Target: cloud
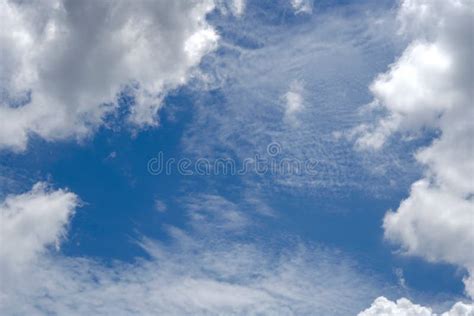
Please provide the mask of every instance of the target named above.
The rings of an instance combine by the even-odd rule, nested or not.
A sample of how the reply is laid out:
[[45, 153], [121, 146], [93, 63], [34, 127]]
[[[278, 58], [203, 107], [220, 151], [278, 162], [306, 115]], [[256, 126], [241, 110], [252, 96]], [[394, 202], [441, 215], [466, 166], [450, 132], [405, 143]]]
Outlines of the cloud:
[[[473, 139], [474, 131], [474, 109], [472, 105], [474, 89], [474, 62], [472, 58], [474, 51], [474, 4], [465, 0], [449, 1], [406, 0], [401, 3], [398, 15], [402, 25], [401, 33], [413, 40], [396, 62], [373, 82], [371, 90], [375, 97], [375, 104], [389, 113], [375, 125], [369, 128], [363, 128], [357, 143], [360, 148], [381, 148], [392, 134], [396, 132], [415, 135], [427, 129], [439, 130], [439, 136], [430, 145], [416, 152], [416, 159], [425, 166], [425, 177], [412, 185], [409, 197], [403, 201], [397, 211], [387, 213], [384, 220], [385, 238], [400, 245], [407, 254], [421, 256], [432, 262], [440, 261], [455, 264], [465, 268], [472, 274], [474, 270], [474, 219], [474, 181]], [[466, 291], [470, 296], [474, 296], [474, 279], [470, 276], [465, 279]]]
[[229, 14], [229, 13], [238, 18], [242, 16], [245, 12], [246, 4], [246, 0], [229, 0], [231, 1], [223, 0], [215, 0], [216, 6], [219, 11], [225, 16]]
[[[219, 229], [213, 234], [202, 234], [202, 230], [186, 232], [174, 227], [168, 229], [172, 242], [165, 244], [143, 237], [137, 242], [148, 253], [148, 258], [137, 259], [131, 262], [116, 262], [106, 265], [89, 258], [64, 256], [54, 248], [65, 235], [69, 220], [78, 204], [78, 197], [71, 192], [49, 189], [43, 184], [37, 184], [30, 192], [9, 196], [1, 205], [2, 248], [1, 265], [2, 285], [0, 289], [0, 313], [9, 315], [32, 314], [88, 315], [135, 314], [199, 315], [204, 314], [261, 314], [300, 315], [317, 313], [324, 315], [347, 315], [356, 313], [369, 303], [381, 286], [374, 278], [361, 272], [355, 263], [338, 252], [300, 243], [288, 244], [283, 251], [275, 251], [267, 245], [254, 241], [232, 241], [232, 231], [226, 230], [221, 233]], [[204, 196], [206, 200], [213, 201], [212, 213], [219, 207], [224, 209], [233, 204], [218, 196]], [[23, 263], [21, 273], [11, 273], [11, 269], [20, 257]]]
[[422, 256], [430, 261], [443, 261], [470, 267], [474, 261], [474, 252], [469, 250], [474, 249], [473, 209], [472, 202], [458, 197], [458, 196], [440, 188], [433, 187], [425, 180], [420, 180], [412, 185], [410, 197], [402, 202], [396, 212], [390, 212], [386, 214], [383, 225], [386, 237], [392, 241], [401, 244], [407, 254], [413, 254]]
[[205, 194], [189, 196], [185, 202], [191, 222], [196, 230], [201, 230], [205, 229], [207, 232], [219, 230], [224, 231], [240, 231], [244, 228], [249, 225], [249, 218], [240, 209], [239, 205], [228, 200], [219, 195]]
[[297, 114], [303, 110], [304, 106], [304, 86], [301, 82], [297, 81], [293, 81], [290, 86], [289, 89], [283, 96], [285, 108], [285, 120], [289, 122], [294, 125], [297, 125], [298, 121], [297, 118]]
[[0, 236], [0, 258], [0, 274], [3, 280], [2, 287], [12, 286], [8, 279], [21, 272], [24, 267], [33, 264], [34, 259], [47, 251], [47, 247], [52, 246], [59, 247], [60, 242], [66, 231], [67, 225], [76, 208], [79, 204], [79, 198], [74, 194], [64, 190], [53, 191], [44, 183], [37, 183], [29, 192], [18, 195], [8, 195], [0, 205], [0, 221], [1, 225]]
[[166, 212], [168, 208], [167, 204], [164, 201], [157, 199], [154, 202], [154, 206], [155, 210], [161, 213], [162, 213]]
[[281, 175], [249, 179], [248, 183], [260, 183], [268, 179], [268, 188], [278, 186], [286, 190], [299, 191], [304, 190], [313, 195], [330, 192], [342, 195], [354, 190], [374, 191], [381, 192], [404, 187], [413, 181], [414, 168], [410, 156], [404, 157], [407, 151], [399, 148], [388, 148], [379, 152], [361, 154], [353, 150], [350, 142], [334, 138], [333, 133], [361, 124], [361, 118], [356, 111], [358, 106], [366, 102], [370, 95], [364, 92], [375, 75], [384, 69], [396, 50], [393, 35], [391, 11], [382, 6], [371, 7], [358, 3], [319, 12], [296, 23], [292, 20], [280, 19], [278, 15], [263, 5], [252, 4], [252, 8], [245, 16], [245, 23], [216, 19], [212, 21], [220, 31], [221, 50], [209, 54], [206, 59], [206, 69], [213, 86], [212, 93], [204, 92], [196, 99], [192, 124], [188, 126], [183, 139], [184, 147], [188, 154], [197, 157], [235, 157], [240, 161], [254, 157], [256, 153], [264, 158], [268, 144], [275, 142], [281, 145], [281, 152], [278, 158], [284, 159], [315, 160], [319, 162], [317, 175]]
[[241, 16], [244, 12], [245, 11], [246, 1], [244, 0], [233, 0], [231, 3], [232, 12], [237, 16]]
[[[395, 302], [389, 300], [384, 297], [378, 297], [369, 308], [359, 313], [358, 316], [434, 316], [438, 315], [429, 308], [415, 304], [404, 298], [400, 299]], [[448, 311], [440, 315], [442, 316], [470, 316], [474, 315], [474, 306], [458, 302]]]
[[37, 2], [26, 1], [0, 0], [2, 26], [0, 41], [2, 72], [0, 76], [0, 114], [2, 121], [0, 128], [0, 147], [24, 151], [30, 135], [37, 135], [49, 141], [74, 137], [79, 139], [87, 136], [104, 123], [105, 117], [117, 110], [119, 93], [125, 89], [135, 98], [126, 121], [133, 126], [139, 128], [158, 124], [157, 113], [167, 92], [183, 84], [196, 73], [193, 69], [198, 65], [203, 55], [215, 48], [218, 38], [217, 32], [206, 22], [206, 14], [214, 8], [213, 1], [147, 1], [83, 2], [54, 0]]
[[309, 0], [291, 0], [291, 4], [293, 8], [297, 14], [304, 13], [312, 13], [313, 7], [312, 2]]

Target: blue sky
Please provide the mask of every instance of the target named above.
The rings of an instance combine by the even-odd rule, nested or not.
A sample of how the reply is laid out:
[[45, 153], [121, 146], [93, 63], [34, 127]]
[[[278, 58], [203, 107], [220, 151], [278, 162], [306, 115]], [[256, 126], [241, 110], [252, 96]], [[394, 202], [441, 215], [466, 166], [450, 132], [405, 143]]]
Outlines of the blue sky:
[[[206, 10], [189, 3], [168, 10], [165, 1], [142, 28], [114, 33], [128, 13], [140, 20], [141, 4], [84, 8], [65, 5], [63, 11], [53, 6], [4, 2], [7, 14], [28, 17], [40, 24], [49, 19], [73, 35], [52, 35], [58, 46], [72, 43], [85, 53], [62, 51], [56, 61], [48, 50], [32, 58], [5, 39], [4, 47], [24, 53], [25, 65], [12, 62], [6, 53], [0, 63], [10, 65], [1, 80], [4, 133], [0, 139], [0, 195], [2, 199], [3, 245], [14, 243], [11, 236], [26, 236], [13, 230], [30, 231], [39, 244], [19, 241], [18, 245], [35, 244], [32, 257], [21, 252], [17, 263], [3, 259], [2, 270], [4, 300], [0, 309], [10, 316], [30, 312], [41, 314], [156, 314], [258, 314], [354, 315], [366, 309], [366, 315], [396, 315], [409, 306], [394, 301], [402, 297], [438, 312], [449, 310], [457, 300], [466, 316], [472, 308], [467, 280], [472, 264], [470, 256], [441, 251], [457, 236], [463, 240], [461, 253], [471, 252], [470, 234], [455, 222], [457, 217], [467, 219], [466, 229], [472, 228], [472, 185], [458, 189], [442, 172], [443, 164], [457, 165], [450, 157], [440, 162], [428, 155], [452, 132], [448, 128], [458, 113], [473, 114], [456, 98], [444, 100], [440, 111], [436, 102], [415, 92], [445, 89], [443, 96], [461, 95], [473, 84], [456, 81], [462, 57], [448, 55], [457, 45], [469, 47], [469, 38], [446, 44], [445, 33], [469, 31], [474, 6], [468, 1], [461, 1], [464, 14], [434, 1], [430, 13], [445, 12], [446, 30], [417, 13], [422, 1], [284, 1], [208, 2]], [[182, 175], [174, 168], [170, 174], [150, 174], [149, 163], [161, 153], [167, 159], [209, 160], [232, 159], [240, 166], [246, 158], [316, 160], [316, 174], [258, 174], [253, 169], [241, 175]], [[420, 210], [412, 183], [428, 178], [433, 199], [454, 190], [461, 201], [449, 200], [447, 217], [454, 226], [440, 233], [441, 241], [416, 227], [436, 225], [421, 218], [401, 218], [411, 206]], [[53, 203], [55, 193], [72, 199], [63, 209], [55, 203], [49, 208], [67, 216], [67, 220], [53, 221], [54, 215], [42, 216], [53, 235], [36, 231], [34, 222], [27, 221], [19, 229], [9, 222], [10, 215], [30, 209], [22, 202]], [[436, 59], [433, 72], [418, 61], [416, 43], [425, 41], [440, 46], [453, 61], [441, 76], [454, 84], [425, 83], [424, 74], [436, 77], [444, 59]], [[121, 12], [112, 26], [92, 23], [90, 28], [99, 30], [96, 40], [79, 24], [114, 9]], [[415, 69], [407, 81], [413, 89], [398, 86], [398, 71], [407, 63]], [[19, 17], [13, 26], [31, 35], [33, 45], [54, 45], [40, 41]], [[195, 34], [200, 36], [191, 53], [178, 42]], [[404, 109], [403, 95], [412, 93], [420, 109]], [[125, 308], [115, 300], [145, 301], [143, 295], [157, 300]], [[468, 141], [459, 157], [472, 158], [472, 141]], [[16, 261], [16, 247], [5, 246], [4, 256]], [[40, 79], [20, 80], [16, 77], [36, 71]], [[39, 275], [29, 282], [15, 279], [23, 273]], [[60, 78], [63, 89], [53, 93], [50, 83]], [[114, 36], [125, 36], [120, 45], [107, 47]], [[93, 301], [84, 293], [110, 293]], [[382, 314], [377, 304], [390, 306], [392, 314]], [[14, 105], [22, 102], [22, 90], [31, 94], [25, 105]], [[268, 154], [270, 144], [278, 144], [277, 156]], [[138, 47], [136, 56], [121, 52], [129, 47]], [[17, 111], [30, 106], [37, 115]], [[40, 181], [47, 187], [35, 191], [32, 187]], [[74, 14], [84, 15], [84, 21], [72, 21]], [[38, 282], [52, 275], [51, 282], [43, 286]], [[112, 100], [98, 88], [114, 92]], [[31, 300], [31, 306], [19, 307], [23, 300]], [[145, 43], [132, 35], [144, 33]], [[392, 301], [373, 301], [382, 295]], [[159, 286], [150, 280], [156, 272]], [[138, 288], [136, 296], [123, 294]], [[450, 104], [461, 104], [456, 113]], [[401, 217], [395, 223], [388, 214]], [[82, 70], [68, 63], [83, 64]], [[470, 213], [455, 213], [468, 207]], [[176, 293], [177, 298], [169, 298], [166, 293]], [[105, 81], [93, 87], [95, 79]], [[258, 309], [253, 301], [264, 302]], [[472, 69], [463, 78], [472, 78]], [[157, 80], [147, 69], [155, 70]], [[24, 132], [26, 138], [14, 138]], [[72, 13], [64, 19], [62, 12]], [[63, 286], [72, 290], [61, 292]]]

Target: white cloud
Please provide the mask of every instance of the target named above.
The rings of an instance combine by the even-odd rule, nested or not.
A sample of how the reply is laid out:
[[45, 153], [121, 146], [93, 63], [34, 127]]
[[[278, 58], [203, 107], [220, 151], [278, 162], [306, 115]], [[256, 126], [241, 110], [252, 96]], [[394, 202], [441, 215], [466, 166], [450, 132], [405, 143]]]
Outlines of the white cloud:
[[298, 81], [293, 81], [290, 86], [288, 91], [283, 96], [285, 104], [285, 120], [289, 122], [293, 125], [295, 125], [298, 123], [297, 114], [303, 110], [304, 106], [304, 84]]
[[291, 4], [293, 8], [297, 14], [302, 13], [312, 13], [313, 6], [311, 0], [291, 0]]
[[246, 4], [246, 1], [244, 0], [233, 0], [232, 3], [232, 10], [236, 16], [240, 16], [244, 13]]
[[431, 186], [426, 180], [420, 180], [413, 184], [411, 190], [409, 198], [403, 201], [397, 211], [387, 213], [384, 219], [385, 234], [390, 240], [401, 244], [408, 254], [420, 255], [430, 261], [443, 261], [470, 267], [474, 261], [474, 243], [473, 214], [472, 202], [462, 199], [446, 190]]
[[[395, 302], [389, 300], [384, 297], [378, 297], [369, 308], [358, 314], [358, 316], [434, 316], [438, 315], [429, 308], [415, 304], [404, 298], [400, 299]], [[474, 306], [458, 302], [448, 311], [440, 315], [442, 316], [470, 316], [474, 315]]]
[[[379, 194], [406, 186], [412, 180], [414, 168], [410, 159], [402, 159], [405, 152], [392, 148], [369, 155], [353, 151], [350, 142], [333, 138], [333, 133], [359, 124], [361, 118], [356, 112], [357, 105], [366, 101], [367, 96], [364, 92], [375, 74], [384, 69], [391, 58], [394, 48], [391, 10], [387, 12], [384, 6], [369, 7], [364, 3], [355, 3], [307, 17], [303, 23], [270, 23], [277, 17], [263, 9], [252, 7], [259, 14], [247, 14], [245, 22], [246, 28], [241, 28], [242, 21], [221, 23], [222, 30], [221, 45], [227, 54], [211, 53], [209, 57], [211, 79], [218, 94], [205, 94], [195, 102], [193, 121], [187, 129], [183, 139], [185, 150], [197, 157], [237, 156], [240, 161], [260, 155], [265, 156], [268, 143], [277, 142], [281, 145], [281, 159], [316, 160], [320, 163], [316, 175], [276, 175], [272, 177], [256, 177], [248, 180], [249, 185], [260, 184], [268, 179], [268, 187], [282, 186], [285, 190], [305, 191], [312, 195], [325, 194], [321, 189], [344, 195], [353, 189]], [[244, 40], [240, 47], [236, 37]], [[253, 176], [249, 172], [245, 177]], [[346, 18], [349, 11], [351, 18]]]
[[186, 204], [192, 224], [196, 230], [208, 230], [238, 231], [249, 225], [249, 218], [240, 210], [238, 205], [218, 195], [205, 194], [201, 195], [190, 196], [186, 201]]
[[[49, 140], [62, 139], [72, 137], [81, 138], [90, 134], [103, 123], [104, 116], [115, 111], [117, 103], [117, 94], [127, 86], [136, 99], [127, 121], [135, 127], [157, 125], [157, 113], [166, 92], [186, 82], [204, 55], [215, 47], [218, 37], [215, 31], [206, 21], [206, 14], [215, 7], [212, 1], [145, 1], [83, 2], [54, 0], [37, 2], [0, 0], [0, 15], [2, 26], [0, 33], [1, 65], [0, 88], [3, 89], [0, 110], [2, 121], [0, 128], [0, 146], [22, 151], [26, 147], [29, 135], [34, 134]], [[27, 102], [29, 91], [31, 95], [31, 102]]]
[[[359, 131], [361, 135], [357, 142], [359, 147], [380, 148], [392, 133], [416, 134], [426, 128], [439, 130], [440, 136], [429, 145], [417, 152], [416, 159], [426, 167], [424, 178], [414, 183], [408, 198], [403, 201], [396, 212], [389, 212], [384, 219], [385, 238], [401, 245], [407, 254], [421, 256], [430, 261], [448, 262], [466, 268], [471, 274], [474, 270], [474, 181], [474, 138], [474, 109], [472, 105], [474, 89], [474, 42], [474, 6], [472, 1], [464, 0], [448, 1], [406, 0], [401, 3], [399, 18], [402, 24], [401, 33], [414, 40], [386, 73], [379, 76], [370, 87], [376, 99], [374, 103], [388, 111], [388, 115], [372, 128], [363, 127]], [[472, 276], [465, 279], [466, 291], [470, 296], [474, 297], [474, 282]]]
[[79, 202], [78, 198], [75, 194], [63, 190], [51, 191], [45, 183], [37, 183], [30, 192], [18, 195], [8, 195], [0, 205], [0, 258], [0, 274], [3, 280], [2, 284], [3, 288], [10, 285], [8, 278], [18, 273], [26, 266], [33, 264], [32, 261], [46, 251], [49, 246], [58, 246], [66, 231], [66, 227]]
[[[144, 238], [139, 243], [149, 255], [149, 259], [139, 259], [130, 263], [116, 262], [109, 267], [88, 258], [66, 257], [48, 248], [63, 237], [70, 217], [77, 205], [78, 197], [64, 190], [50, 191], [42, 184], [38, 184], [29, 192], [15, 196], [10, 196], [3, 202], [1, 210], [2, 240], [0, 303], [0, 314], [17, 315], [57, 314], [62, 315], [146, 315], [155, 314], [178, 315], [186, 314], [201, 315], [250, 314], [291, 315], [295, 314], [348, 315], [355, 313], [369, 303], [381, 286], [375, 280], [359, 271], [356, 265], [337, 252], [304, 245], [289, 246], [284, 252], [278, 254], [262, 243], [231, 241], [229, 229], [220, 234], [206, 235], [199, 232], [187, 232], [171, 227], [169, 231], [172, 242], [166, 245]], [[218, 207], [224, 211], [230, 204], [220, 197], [206, 196], [207, 200], [214, 201], [211, 213]], [[4, 268], [13, 266], [19, 257], [29, 259], [23, 263], [21, 273], [12, 273]]]

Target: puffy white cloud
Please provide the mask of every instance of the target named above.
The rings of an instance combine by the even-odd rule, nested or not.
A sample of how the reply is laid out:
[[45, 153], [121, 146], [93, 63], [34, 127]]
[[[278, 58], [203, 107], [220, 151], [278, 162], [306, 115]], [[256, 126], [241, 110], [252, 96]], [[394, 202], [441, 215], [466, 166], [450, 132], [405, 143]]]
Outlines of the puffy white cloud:
[[[376, 98], [374, 104], [387, 110], [388, 115], [372, 128], [363, 128], [357, 143], [359, 147], [380, 148], [392, 133], [417, 134], [427, 128], [439, 130], [439, 137], [416, 153], [416, 159], [426, 167], [425, 177], [414, 183], [408, 198], [403, 201], [396, 212], [389, 212], [384, 219], [385, 238], [401, 245], [407, 254], [422, 256], [430, 261], [442, 261], [462, 266], [470, 272], [474, 271], [474, 180], [474, 123], [474, 109], [472, 105], [474, 89], [474, 30], [474, 2], [467, 0], [446, 1], [416, 0], [406, 0], [401, 3], [399, 18], [402, 24], [401, 33], [414, 40], [387, 72], [381, 75], [372, 83], [371, 90]], [[474, 296], [473, 278], [468, 276], [465, 280], [467, 294]]]
[[29, 192], [18, 195], [8, 195], [0, 205], [0, 273], [4, 287], [9, 285], [8, 279], [12, 274], [20, 272], [26, 266], [31, 265], [33, 260], [46, 251], [49, 246], [59, 247], [60, 242], [66, 231], [66, 227], [79, 202], [78, 197], [73, 193], [63, 190], [52, 191], [45, 183], [37, 183]]
[[127, 120], [135, 127], [157, 125], [157, 113], [166, 92], [186, 82], [204, 55], [216, 46], [218, 35], [206, 21], [206, 14], [214, 8], [213, 1], [116, 1], [112, 2], [51, 0], [47, 1], [25, 1], [1, 0], [0, 5], [0, 16], [2, 23], [0, 34], [1, 65], [0, 86], [2, 92], [0, 107], [0, 146], [20, 150], [25, 148], [30, 134], [38, 135], [47, 140], [63, 139], [70, 137], [82, 138], [90, 134], [103, 123], [104, 116], [114, 111], [117, 106], [117, 95], [126, 87], [136, 97]]
[[[371, 301], [380, 286], [374, 279], [360, 272], [356, 265], [337, 252], [310, 246], [297, 245], [277, 254], [267, 246], [254, 242], [243, 242], [231, 241], [229, 229], [218, 235], [192, 231], [187, 232], [171, 227], [169, 231], [172, 242], [166, 245], [144, 238], [139, 243], [149, 255], [149, 259], [138, 259], [131, 263], [117, 262], [106, 266], [92, 259], [75, 257], [67, 257], [47, 247], [59, 241], [64, 234], [71, 215], [79, 200], [74, 194], [63, 190], [51, 191], [42, 184], [38, 184], [29, 192], [15, 196], [9, 196], [2, 204], [1, 212], [2, 238], [0, 305], [0, 314], [17, 315], [57, 314], [62, 315], [121, 315], [136, 314], [145, 315], [156, 314], [177, 315], [188, 314], [199, 315], [248, 314], [291, 315], [295, 314], [348, 315], [356, 313]], [[209, 212], [224, 212], [227, 207], [236, 207], [218, 196], [205, 196], [213, 205]], [[19, 257], [30, 259], [23, 263], [21, 273], [11, 273], [3, 267], [15, 265]], [[191, 214], [197, 212], [192, 200], [188, 202]], [[341, 296], [345, 298], [344, 304], [339, 303]]]
[[[389, 300], [384, 297], [378, 297], [369, 308], [358, 314], [358, 316], [436, 316], [437, 314], [432, 312], [430, 308], [414, 304], [405, 298], [400, 299], [395, 302]], [[448, 311], [442, 314], [441, 316], [470, 316], [474, 315], [474, 306], [458, 302]]]
[[474, 261], [474, 246], [473, 211], [472, 202], [462, 199], [446, 190], [431, 186], [426, 180], [420, 180], [412, 185], [410, 197], [402, 202], [397, 212], [388, 212], [384, 219], [384, 227], [386, 236], [391, 240], [401, 244], [404, 248], [406, 253], [420, 255], [431, 261], [443, 261], [470, 267]]

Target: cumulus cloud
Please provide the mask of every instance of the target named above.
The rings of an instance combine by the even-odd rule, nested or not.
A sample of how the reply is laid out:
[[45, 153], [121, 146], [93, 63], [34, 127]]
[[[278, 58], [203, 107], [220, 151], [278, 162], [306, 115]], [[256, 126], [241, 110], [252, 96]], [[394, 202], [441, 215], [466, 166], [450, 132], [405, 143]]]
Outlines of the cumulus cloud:
[[53, 140], [71, 137], [81, 138], [90, 134], [103, 123], [105, 116], [116, 111], [118, 94], [125, 89], [135, 97], [127, 119], [129, 123], [138, 128], [157, 124], [157, 113], [167, 92], [186, 82], [204, 55], [216, 46], [218, 36], [215, 31], [206, 21], [206, 14], [214, 8], [213, 1], [116, 1], [112, 2], [51, 0], [47, 1], [24, 1], [2, 0], [0, 4], [0, 18], [2, 22], [0, 33], [1, 66], [0, 83], [0, 115], [2, 122], [0, 129], [0, 147], [21, 150], [26, 148], [29, 135], [37, 135], [47, 140]]
[[[468, 0], [444, 1], [418, 0], [406, 0], [401, 3], [399, 18], [402, 24], [401, 33], [414, 40], [387, 72], [381, 75], [372, 83], [371, 90], [376, 98], [374, 103], [387, 111], [388, 115], [372, 128], [364, 129], [356, 143], [361, 148], [381, 148], [392, 133], [417, 134], [426, 129], [438, 130], [440, 136], [429, 145], [416, 153], [416, 159], [426, 167], [425, 177], [414, 183], [408, 198], [402, 202], [397, 211], [388, 213], [384, 220], [385, 238], [401, 245], [407, 254], [421, 256], [430, 261], [442, 261], [462, 266], [472, 273], [474, 269], [474, 181], [474, 138], [474, 109], [472, 105], [474, 89], [474, 42], [474, 4]], [[465, 281], [467, 294], [474, 297], [474, 282], [471, 275]]]
[[420, 180], [413, 184], [411, 190], [409, 198], [403, 201], [397, 211], [387, 213], [384, 219], [384, 227], [386, 236], [391, 240], [402, 244], [408, 254], [420, 255], [430, 261], [443, 261], [470, 267], [474, 261], [474, 250], [473, 206], [471, 202], [440, 188], [433, 187], [425, 180]]
[[[185, 231], [172, 227], [168, 231], [173, 242], [165, 244], [145, 238], [140, 239], [139, 244], [148, 254], [148, 259], [138, 259], [132, 262], [117, 262], [106, 266], [90, 258], [67, 257], [51, 248], [63, 238], [70, 218], [78, 204], [78, 196], [64, 190], [50, 190], [43, 184], [37, 184], [30, 192], [7, 197], [1, 207], [1, 261], [0, 313], [10, 315], [57, 314], [61, 315], [160, 314], [174, 315], [191, 314], [196, 315], [207, 314], [267, 314], [291, 315], [296, 314], [347, 315], [354, 314], [368, 304], [380, 288], [378, 282], [358, 270], [357, 266], [338, 252], [307, 245], [296, 244], [281, 252], [274, 252], [270, 247], [254, 242], [237, 242], [228, 237], [231, 231], [227, 230], [210, 238], [199, 232]], [[235, 207], [229, 202], [218, 196], [205, 196], [205, 200], [214, 201], [211, 213], [216, 212], [215, 208]], [[21, 273], [14, 273], [6, 268], [15, 266], [20, 257], [23, 263]], [[197, 213], [193, 201], [188, 201], [191, 213]], [[228, 222], [236, 222], [231, 217]], [[339, 303], [344, 296], [344, 304]]]
[[[358, 316], [434, 316], [438, 315], [431, 310], [431, 308], [426, 307], [415, 304], [404, 298], [400, 299], [395, 302], [389, 300], [384, 297], [378, 297], [369, 308], [359, 313]], [[458, 302], [448, 311], [440, 315], [442, 316], [470, 316], [474, 315], [474, 306]]]

